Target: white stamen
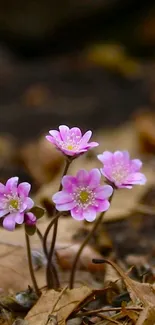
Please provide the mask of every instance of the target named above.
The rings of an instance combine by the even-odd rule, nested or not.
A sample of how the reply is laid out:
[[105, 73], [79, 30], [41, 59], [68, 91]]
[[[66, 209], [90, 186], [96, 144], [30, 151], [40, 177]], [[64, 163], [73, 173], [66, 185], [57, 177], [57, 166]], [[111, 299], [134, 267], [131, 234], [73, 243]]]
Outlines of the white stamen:
[[93, 191], [88, 187], [80, 187], [75, 191], [77, 192], [73, 193], [74, 202], [76, 203], [78, 207], [85, 209], [90, 205], [94, 205], [95, 204], [96, 206], [95, 201], [95, 195]]

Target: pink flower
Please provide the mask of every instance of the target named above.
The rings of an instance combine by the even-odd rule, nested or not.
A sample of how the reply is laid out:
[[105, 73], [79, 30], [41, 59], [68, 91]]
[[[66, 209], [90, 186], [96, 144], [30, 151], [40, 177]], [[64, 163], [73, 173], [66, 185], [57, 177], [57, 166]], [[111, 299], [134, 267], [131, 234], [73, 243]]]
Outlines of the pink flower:
[[98, 142], [92, 142], [88, 143], [92, 135], [92, 131], [88, 131], [83, 135], [83, 137], [80, 129], [76, 127], [69, 129], [70, 128], [64, 125], [60, 125], [62, 126], [59, 126], [59, 131], [55, 130], [53, 130], [49, 131], [50, 135], [45, 137], [47, 140], [53, 144], [64, 154], [68, 156], [73, 156], [78, 155], [85, 152], [89, 149], [98, 146]]
[[145, 184], [146, 180], [146, 177], [141, 173], [139, 171], [142, 166], [142, 162], [138, 159], [135, 159], [131, 160], [128, 152], [126, 151], [117, 151], [113, 153], [109, 152], [110, 151], [106, 151], [102, 153], [104, 154], [100, 154], [97, 156], [99, 160], [103, 163], [103, 167], [101, 170], [102, 174], [111, 182], [118, 188], [126, 188], [130, 189], [135, 185], [141, 185]]
[[4, 217], [3, 224], [4, 228], [8, 230], [13, 231], [15, 228], [15, 224], [22, 224], [24, 221], [24, 214], [25, 212], [33, 207], [34, 203], [32, 199], [28, 197], [31, 186], [29, 183], [25, 182], [21, 183], [18, 186], [18, 177], [12, 177], [6, 182], [6, 186], [1, 183], [0, 184], [0, 217]]
[[100, 183], [101, 175], [98, 169], [93, 169], [90, 171], [82, 170], [78, 171], [76, 177], [70, 176], [64, 176], [62, 179], [62, 183], [63, 189], [52, 196], [53, 201], [56, 205], [56, 209], [59, 211], [66, 211], [70, 210], [73, 218], [77, 220], [81, 220], [85, 219], [88, 221], [94, 221], [98, 212], [102, 212], [108, 210], [110, 204], [108, 199], [111, 195], [113, 191], [112, 187], [109, 185], [101, 186]]

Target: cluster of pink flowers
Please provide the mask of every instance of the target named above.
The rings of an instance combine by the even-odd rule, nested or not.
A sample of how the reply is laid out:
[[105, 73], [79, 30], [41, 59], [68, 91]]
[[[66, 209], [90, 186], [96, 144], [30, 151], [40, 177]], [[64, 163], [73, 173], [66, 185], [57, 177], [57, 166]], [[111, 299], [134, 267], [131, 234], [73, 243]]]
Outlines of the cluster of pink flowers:
[[[103, 163], [103, 167], [99, 170], [97, 169], [93, 169], [89, 172], [85, 170], [80, 170], [76, 176], [64, 176], [62, 180], [62, 190], [53, 195], [52, 199], [55, 204], [58, 211], [70, 211], [73, 218], [77, 220], [81, 220], [85, 219], [88, 221], [92, 221], [96, 218], [96, 214], [107, 210], [110, 205], [108, 199], [112, 194], [114, 188], [126, 188], [130, 189], [136, 184], [143, 185], [146, 181], [145, 175], [139, 172], [142, 166], [142, 162], [138, 159], [131, 160], [128, 151], [117, 151], [113, 153], [106, 151], [96, 157]], [[60, 126], [58, 131], [53, 130], [49, 132], [51, 136], [46, 136], [47, 140], [54, 144], [58, 150], [67, 156], [71, 156], [73, 157], [85, 152], [89, 149], [98, 146], [99, 144], [95, 142], [88, 143], [88, 142], [92, 134], [91, 130], [87, 132], [82, 136], [80, 129], [75, 127], [70, 129], [66, 126]], [[109, 185], [103, 185], [105, 186], [100, 185], [101, 177], [101, 172], [109, 183]]]
[[[100, 170], [96, 168], [89, 171], [83, 169], [78, 171], [77, 176], [65, 175], [62, 179], [62, 190], [54, 194], [52, 199], [55, 204], [58, 211], [70, 211], [72, 217], [77, 220], [81, 220], [85, 219], [90, 222], [94, 221], [97, 214], [108, 210], [110, 205], [109, 199], [113, 192], [114, 188], [126, 188], [131, 189], [135, 185], [143, 185], [146, 181], [146, 177], [140, 171], [143, 163], [138, 159], [130, 159], [129, 153], [126, 151], [115, 151], [114, 153], [106, 151], [97, 156], [103, 165]], [[25, 182], [18, 185], [18, 177], [12, 177], [6, 182], [6, 186], [0, 183], [0, 217], [3, 217], [3, 227], [9, 230], [14, 230], [16, 224], [36, 225], [36, 217], [31, 211], [31, 209], [35, 204], [29, 196], [30, 188], [31, 188], [30, 184]], [[92, 135], [92, 131], [87, 131], [83, 136], [80, 129], [76, 127], [70, 128], [64, 125], [59, 126], [59, 131], [55, 130], [48, 131], [51, 134], [45, 137], [49, 141], [68, 158], [75, 158], [89, 150], [99, 145], [97, 142], [89, 142]], [[101, 174], [105, 177], [108, 185], [101, 185]]]

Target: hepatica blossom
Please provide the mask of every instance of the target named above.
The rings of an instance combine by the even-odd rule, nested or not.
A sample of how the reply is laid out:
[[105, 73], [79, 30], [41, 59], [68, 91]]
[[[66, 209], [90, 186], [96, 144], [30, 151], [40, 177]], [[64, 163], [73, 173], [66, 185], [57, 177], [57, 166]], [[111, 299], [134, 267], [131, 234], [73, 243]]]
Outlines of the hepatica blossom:
[[46, 136], [46, 139], [53, 144], [64, 154], [68, 156], [73, 156], [78, 155], [85, 152], [89, 149], [98, 146], [98, 142], [88, 142], [92, 135], [92, 131], [87, 131], [83, 136], [80, 129], [76, 127], [69, 129], [70, 128], [64, 125], [60, 125], [62, 126], [59, 126], [59, 131], [55, 130], [53, 130], [49, 131], [50, 135]]
[[18, 177], [12, 177], [6, 182], [6, 186], [1, 183], [0, 184], [0, 217], [4, 217], [3, 222], [3, 226], [8, 230], [13, 231], [15, 227], [15, 224], [21, 224], [24, 222], [29, 224], [33, 222], [34, 225], [34, 220], [35, 216], [32, 216], [32, 214], [27, 212], [26, 219], [24, 220], [26, 212], [33, 207], [34, 203], [32, 199], [28, 197], [31, 186], [29, 183], [25, 182], [21, 183], [18, 186]]
[[114, 153], [107, 151], [106, 151], [102, 153], [104, 154], [100, 154], [97, 156], [99, 160], [103, 163], [103, 168], [101, 168], [101, 171], [104, 176], [118, 188], [127, 188], [131, 189], [134, 185], [141, 185], [145, 184], [146, 180], [146, 178], [143, 174], [138, 171], [142, 168], [142, 164], [141, 160], [137, 159], [135, 159], [131, 160], [128, 152], [126, 151], [115, 151]]
[[110, 204], [108, 199], [112, 194], [113, 190], [110, 185], [101, 186], [100, 183], [101, 175], [98, 169], [93, 169], [90, 171], [80, 170], [75, 177], [73, 176], [64, 176], [62, 179], [62, 183], [63, 189], [55, 194], [54, 194], [52, 199], [56, 205], [56, 209], [59, 211], [70, 211], [73, 218], [77, 220], [81, 220], [85, 219], [90, 222], [95, 220], [97, 212], [102, 212], [108, 210]]

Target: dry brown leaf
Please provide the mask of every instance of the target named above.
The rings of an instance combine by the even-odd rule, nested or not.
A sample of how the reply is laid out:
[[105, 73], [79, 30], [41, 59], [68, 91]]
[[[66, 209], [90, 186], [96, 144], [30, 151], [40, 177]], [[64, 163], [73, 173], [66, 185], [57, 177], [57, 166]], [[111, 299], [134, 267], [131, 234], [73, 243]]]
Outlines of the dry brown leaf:
[[[29, 272], [28, 264], [27, 260], [26, 251], [23, 247], [0, 244], [0, 275], [1, 273], [0, 280], [0, 287], [2, 290], [2, 292], [7, 293], [11, 291], [16, 292], [27, 289], [28, 285], [32, 285], [31, 278]], [[43, 286], [45, 283], [44, 269], [41, 269], [36, 272], [37, 279], [39, 284], [39, 286]]]
[[131, 279], [117, 264], [112, 261], [104, 259], [104, 263], [105, 262], [112, 266], [118, 273], [124, 282], [130, 295], [131, 299], [134, 303], [142, 303], [146, 306], [155, 306], [155, 291], [152, 285], [147, 283], [140, 283]]
[[151, 307], [149, 306], [147, 307], [141, 312], [139, 317], [136, 323], [136, 325], [154, 325], [155, 323], [155, 307]]
[[93, 292], [90, 288], [83, 286], [84, 287], [76, 288], [71, 290], [67, 289], [62, 291], [63, 292], [59, 292], [52, 290], [50, 290], [44, 293], [43, 294], [37, 303], [30, 311], [26, 317], [27, 322], [28, 321], [29, 325], [50, 325], [50, 320], [49, 322], [47, 321], [53, 318], [51, 317], [56, 317], [58, 325], [64, 325], [66, 324], [66, 320], [70, 315], [79, 305], [81, 303]]

